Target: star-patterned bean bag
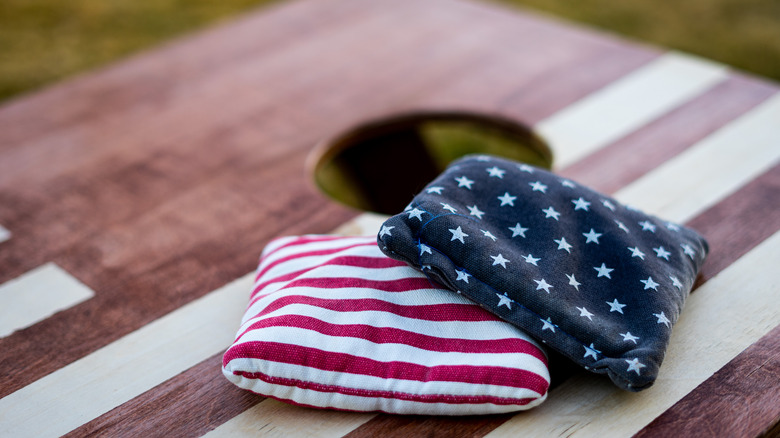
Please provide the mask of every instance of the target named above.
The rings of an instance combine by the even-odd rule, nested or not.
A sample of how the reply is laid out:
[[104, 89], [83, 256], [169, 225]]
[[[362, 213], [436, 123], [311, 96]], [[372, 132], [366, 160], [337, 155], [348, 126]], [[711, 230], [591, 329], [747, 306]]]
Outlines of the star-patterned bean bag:
[[418, 194], [406, 210], [386, 220], [378, 235], [379, 246], [388, 256], [409, 263], [448, 288], [467, 297], [593, 372], [607, 374], [617, 386], [634, 392], [649, 387], [656, 379], [672, 330], [708, 251], [707, 242], [693, 230], [646, 214], [581, 185], [538, 168], [490, 156], [470, 156], [457, 161]]

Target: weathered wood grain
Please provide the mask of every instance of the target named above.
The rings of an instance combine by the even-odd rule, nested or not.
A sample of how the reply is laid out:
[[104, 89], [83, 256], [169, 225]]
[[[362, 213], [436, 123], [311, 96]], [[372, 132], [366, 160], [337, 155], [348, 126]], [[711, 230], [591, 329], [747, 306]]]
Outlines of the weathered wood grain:
[[778, 326], [735, 358], [634, 436], [641, 437], [678, 435], [683, 436], [719, 436], [742, 437], [758, 436], [766, 432], [780, 420], [780, 405], [777, 401], [777, 394], [780, 394], [780, 326]]

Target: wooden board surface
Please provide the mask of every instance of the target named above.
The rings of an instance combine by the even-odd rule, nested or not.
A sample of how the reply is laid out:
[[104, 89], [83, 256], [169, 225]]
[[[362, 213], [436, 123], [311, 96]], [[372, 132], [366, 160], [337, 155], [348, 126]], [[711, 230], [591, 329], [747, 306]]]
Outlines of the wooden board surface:
[[[754, 436], [773, 429], [780, 419], [779, 277], [780, 181], [780, 98], [777, 86], [700, 59], [643, 47], [533, 15], [460, 0], [298, 0], [265, 10], [0, 106], [0, 309], [0, 346], [0, 436], [166, 435], [171, 436], [229, 435], [406, 436], [411, 435], [464, 436], [570, 435], [663, 436], [682, 430], [705, 435]], [[359, 122], [404, 110], [475, 110], [529, 123], [551, 143], [558, 173], [668, 218], [684, 221], [706, 235], [713, 250], [677, 329], [656, 388], [634, 395], [622, 394], [600, 378], [563, 367], [545, 405], [518, 415], [449, 418], [340, 413], [292, 407], [240, 391], [220, 376], [220, 355], [231, 341], [245, 304], [256, 259], [266, 242], [279, 235], [328, 232], [373, 234], [380, 219], [339, 205], [318, 192], [303, 165], [315, 144]]]

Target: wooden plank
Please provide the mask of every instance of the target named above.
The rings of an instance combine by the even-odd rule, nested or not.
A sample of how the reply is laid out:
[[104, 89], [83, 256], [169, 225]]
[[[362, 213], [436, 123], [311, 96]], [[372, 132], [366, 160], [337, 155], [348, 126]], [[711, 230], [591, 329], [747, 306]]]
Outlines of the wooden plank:
[[95, 296], [93, 291], [54, 263], [47, 263], [15, 279], [0, 285], [0, 338], [7, 336], [17, 330], [25, 328], [45, 319], [58, 312], [76, 305]]
[[614, 82], [598, 92], [594, 93], [539, 123], [535, 127], [551, 146], [555, 155], [556, 167], [566, 167], [599, 148], [629, 133], [706, 90], [726, 78], [725, 67], [674, 53], [664, 55], [643, 68]]
[[[251, 273], [200, 299], [188, 304], [121, 339], [34, 382], [0, 400], [0, 426], [6, 436], [60, 436], [163, 382], [184, 370], [219, 352], [232, 342], [237, 325], [246, 306], [246, 298], [254, 279]], [[78, 402], [62, 403], [62, 394]], [[45, 416], [40, 416], [41, 411], [47, 412]]]
[[776, 292], [775, 277], [772, 267], [780, 255], [780, 233], [779, 231], [702, 286], [688, 298], [685, 309], [675, 327], [664, 363], [654, 386], [639, 393], [631, 393], [617, 389], [605, 379], [594, 379], [588, 372], [581, 372], [551, 392], [547, 402], [535, 410], [531, 416], [516, 416], [486, 436], [492, 437], [513, 436], [521, 429], [526, 436], [600, 436], [608, 429], [611, 434], [624, 436], [634, 434], [713, 374], [741, 351], [756, 341], [780, 323], [780, 308], [765, 305]]
[[667, 436], [675, 435], [686, 436], [698, 435], [742, 437], [759, 436], [768, 432], [771, 427], [780, 421], [780, 404], [777, 399], [780, 389], [780, 324], [736, 357], [640, 431], [634, 437]]
[[313, 409], [305, 409], [270, 399], [265, 399], [254, 407], [228, 421], [205, 436], [210, 438], [227, 437], [254, 437], [260, 434], [271, 437], [311, 437], [342, 436], [369, 420], [375, 414], [366, 414], [319, 410]]
[[780, 118], [780, 94], [775, 96], [734, 121], [654, 170], [652, 177], [647, 176], [620, 190], [616, 196], [618, 200], [641, 203], [641, 207], [647, 212], [661, 215], [671, 221], [685, 222], [699, 211], [717, 202], [724, 192], [729, 193], [772, 166], [780, 159], [780, 132], [777, 128], [777, 122]]
[[605, 193], [612, 193], [642, 176], [648, 170], [660, 165], [716, 131], [733, 120], [777, 93], [777, 89], [769, 84], [741, 76], [731, 76], [696, 98], [667, 113], [628, 135], [604, 147], [560, 171], [563, 176], [586, 183], [592, 188]]

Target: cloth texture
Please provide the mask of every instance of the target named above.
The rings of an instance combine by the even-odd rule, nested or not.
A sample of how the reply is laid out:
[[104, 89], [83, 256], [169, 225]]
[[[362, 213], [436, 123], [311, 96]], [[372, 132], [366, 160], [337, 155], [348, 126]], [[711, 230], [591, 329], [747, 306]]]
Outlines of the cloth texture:
[[404, 211], [386, 220], [378, 234], [379, 247], [389, 256], [415, 267], [442, 285], [469, 298], [589, 370], [608, 375], [617, 386], [634, 392], [652, 386], [662, 363], [671, 332], [709, 249], [705, 240], [691, 229], [645, 214], [614, 199], [545, 170], [491, 156], [468, 156], [455, 162], [418, 194]]
[[263, 251], [250, 301], [234, 342], [223, 356], [223, 373], [233, 384], [259, 394], [299, 405], [354, 411], [378, 411], [405, 414], [459, 415], [500, 413], [528, 409], [541, 403], [546, 397], [550, 381], [546, 354], [538, 344], [516, 327], [501, 320], [472, 302], [433, 283], [423, 274], [404, 263], [387, 257], [379, 250], [375, 237], [347, 237], [308, 235], [274, 239]]

